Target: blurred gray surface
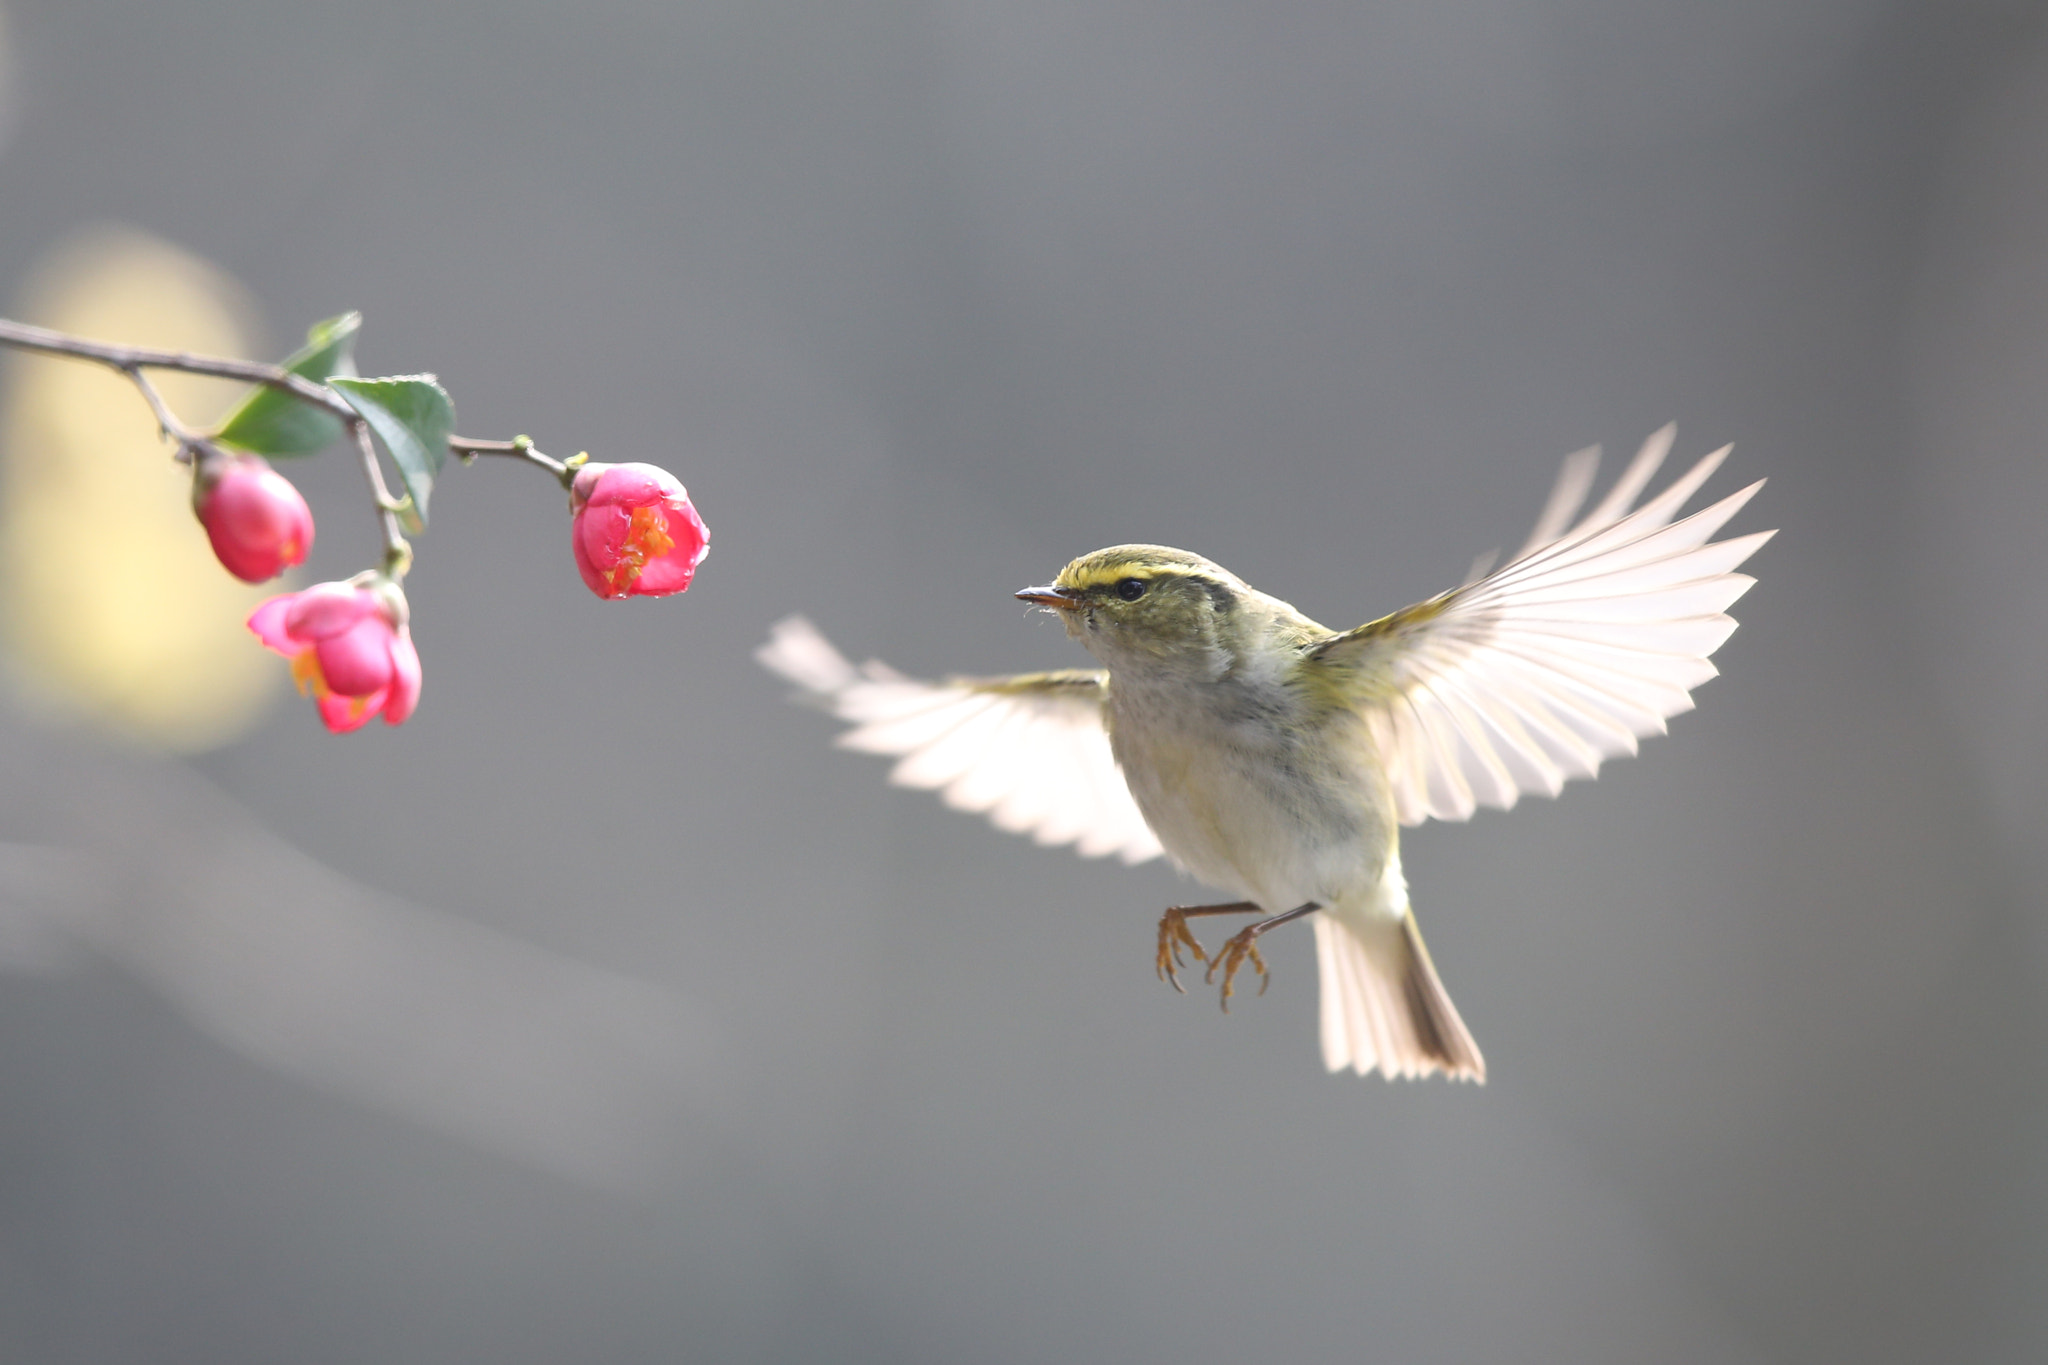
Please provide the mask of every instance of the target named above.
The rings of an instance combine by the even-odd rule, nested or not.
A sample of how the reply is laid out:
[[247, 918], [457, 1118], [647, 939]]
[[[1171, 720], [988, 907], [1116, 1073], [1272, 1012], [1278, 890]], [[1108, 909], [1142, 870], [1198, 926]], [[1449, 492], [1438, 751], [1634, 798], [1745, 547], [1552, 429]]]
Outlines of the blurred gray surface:
[[[599, 605], [574, 576], [559, 494], [503, 464], [450, 472], [410, 585], [427, 689], [404, 730], [330, 738], [302, 704], [186, 772], [7, 723], [3, 843], [80, 847], [115, 808], [134, 838], [268, 847], [380, 925], [435, 925], [394, 1010], [334, 975], [342, 1042], [234, 1035], [202, 953], [168, 976], [103, 934], [32, 944], [0, 984], [0, 1357], [12, 1361], [2033, 1361], [2048, 1355], [2048, 1015], [2047, 695], [2048, 37], [2030, 6], [1902, 3], [1258, 5], [355, 4], [11, 0], [11, 139], [0, 150], [0, 291], [81, 223], [127, 221], [218, 261], [260, 297], [279, 352], [313, 319], [361, 307], [365, 372], [440, 371], [468, 432], [676, 469], [712, 524], [713, 555], [681, 601]], [[1152, 920], [1186, 889], [1166, 870], [1078, 862], [891, 789], [749, 662], [771, 619], [802, 609], [847, 648], [919, 673], [1078, 665], [1077, 650], [1007, 596], [1098, 544], [1148, 539], [1197, 549], [1332, 624], [1352, 624], [1450, 585], [1478, 551], [1517, 543], [1565, 452], [1597, 439], [1620, 451], [1676, 416], [1682, 457], [1736, 440], [1728, 481], [1773, 480], [1735, 529], [1781, 526], [1697, 714], [1564, 799], [1411, 834], [1406, 862], [1437, 962], [1492, 1064], [1484, 1090], [1324, 1077], [1316, 1060], [1309, 936], [1274, 944], [1274, 989], [1228, 1017], [1151, 979]], [[375, 546], [345, 461], [296, 467], [321, 519], [317, 576], [353, 573]], [[553, 1104], [581, 1112], [493, 1140], [419, 1079], [468, 1046], [521, 1123]], [[139, 874], [102, 925], [252, 903]], [[415, 1016], [439, 971], [473, 958], [505, 969]], [[669, 1021], [678, 1037], [630, 1046], [637, 1020]]]

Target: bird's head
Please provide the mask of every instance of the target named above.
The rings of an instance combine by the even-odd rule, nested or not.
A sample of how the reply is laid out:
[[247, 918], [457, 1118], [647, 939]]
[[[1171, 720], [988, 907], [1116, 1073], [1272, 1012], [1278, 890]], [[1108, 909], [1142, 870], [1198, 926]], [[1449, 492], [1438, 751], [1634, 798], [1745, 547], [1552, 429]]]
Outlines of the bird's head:
[[1071, 636], [1081, 640], [1100, 661], [1112, 667], [1144, 660], [1180, 659], [1190, 663], [1222, 662], [1214, 656], [1233, 653], [1244, 607], [1259, 596], [1231, 572], [1195, 554], [1157, 545], [1121, 545], [1095, 551], [1068, 564], [1053, 583], [1020, 591], [1015, 596], [1057, 612]]

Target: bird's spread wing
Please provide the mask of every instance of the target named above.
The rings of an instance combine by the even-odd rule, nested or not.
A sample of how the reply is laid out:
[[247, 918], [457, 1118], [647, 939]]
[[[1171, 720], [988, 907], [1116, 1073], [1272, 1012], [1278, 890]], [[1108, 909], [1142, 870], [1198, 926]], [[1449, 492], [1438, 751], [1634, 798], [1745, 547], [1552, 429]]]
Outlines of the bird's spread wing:
[[1479, 805], [1509, 808], [1526, 791], [1555, 795], [1570, 777], [1593, 776], [1603, 759], [1636, 751], [1639, 737], [1664, 732], [1666, 718], [1692, 708], [1689, 691], [1718, 672], [1708, 659], [1737, 625], [1724, 611], [1755, 581], [1733, 570], [1775, 533], [1763, 532], [1715, 542], [1710, 539], [1762, 486], [1761, 481], [1679, 521], [1673, 517], [1728, 454], [1717, 450], [1641, 507], [1631, 509], [1671, 447], [1673, 427], [1653, 434], [1608, 495], [1575, 523], [1571, 521], [1591, 486], [1597, 451], [1570, 457], [1529, 541], [1510, 564], [1457, 589], [1322, 642], [1313, 655], [1348, 676], [1344, 691], [1363, 698], [1403, 823], [1467, 819]]
[[1139, 812], [1112, 755], [1103, 719], [1104, 673], [1077, 670], [989, 679], [954, 678], [935, 683], [907, 678], [874, 661], [854, 667], [803, 617], [778, 622], [757, 659], [854, 727], [837, 739], [842, 747], [898, 757], [890, 779], [902, 786], [938, 790], [949, 806], [985, 814], [1002, 830], [1028, 834], [1043, 845], [1073, 844], [1083, 856], [1119, 855], [1126, 863], [1140, 863], [1163, 852]]

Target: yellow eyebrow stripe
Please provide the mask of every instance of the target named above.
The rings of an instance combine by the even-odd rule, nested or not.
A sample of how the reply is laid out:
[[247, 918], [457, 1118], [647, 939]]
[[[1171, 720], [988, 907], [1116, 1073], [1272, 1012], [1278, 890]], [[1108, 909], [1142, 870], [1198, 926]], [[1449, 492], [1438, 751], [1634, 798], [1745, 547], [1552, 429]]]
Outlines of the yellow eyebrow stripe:
[[1155, 576], [1148, 567], [1132, 561], [1120, 561], [1115, 563], [1091, 565], [1082, 573], [1070, 579], [1062, 575], [1063, 581], [1060, 586], [1078, 590], [1107, 586], [1128, 577], [1150, 577]]
[[1177, 567], [1167, 567], [1135, 560], [1126, 560], [1103, 565], [1091, 565], [1081, 573], [1070, 578], [1063, 572], [1057, 586], [1079, 591], [1113, 587], [1116, 583], [1128, 578], [1137, 578], [1149, 583], [1195, 578], [1207, 579], [1205, 575]]

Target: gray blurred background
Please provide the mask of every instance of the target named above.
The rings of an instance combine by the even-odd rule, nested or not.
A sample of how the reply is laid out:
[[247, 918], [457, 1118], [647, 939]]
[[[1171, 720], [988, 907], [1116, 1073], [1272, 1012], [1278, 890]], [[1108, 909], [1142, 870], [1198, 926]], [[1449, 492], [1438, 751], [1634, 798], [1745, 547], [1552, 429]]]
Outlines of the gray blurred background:
[[[669, 603], [598, 604], [572, 572], [560, 493], [509, 464], [449, 471], [410, 586], [427, 687], [414, 721], [337, 740], [294, 698], [241, 741], [183, 760], [15, 710], [0, 725], [8, 973], [0, 976], [0, 1358], [17, 1362], [2031, 1361], [2048, 1358], [2048, 556], [2048, 33], [2032, 5], [1861, 0], [873, 4], [5, 0], [0, 290], [17, 312], [39, 264], [94, 225], [125, 225], [209, 261], [256, 300], [259, 354], [282, 354], [315, 318], [362, 308], [365, 373], [438, 370], [471, 433], [666, 465], [687, 481], [714, 534], [694, 590]], [[749, 661], [771, 620], [803, 610], [848, 650], [921, 674], [1079, 665], [1079, 651], [1008, 595], [1102, 543], [1186, 545], [1341, 627], [1450, 586], [1477, 552], [1520, 541], [1566, 451], [1603, 440], [1614, 457], [1675, 416], [1682, 458], [1738, 443], [1718, 488], [1772, 479], [1735, 530], [1780, 526], [1696, 714], [1562, 799], [1411, 834], [1406, 865], [1438, 965], [1491, 1062], [1484, 1089], [1326, 1077], [1316, 1058], [1311, 936], [1275, 937], [1273, 990], [1229, 1015], [1152, 980], [1154, 917], [1195, 892], [1166, 869], [1080, 862], [893, 788]], [[321, 519], [312, 577], [354, 573], [376, 546], [355, 469], [336, 453], [292, 467]]]

